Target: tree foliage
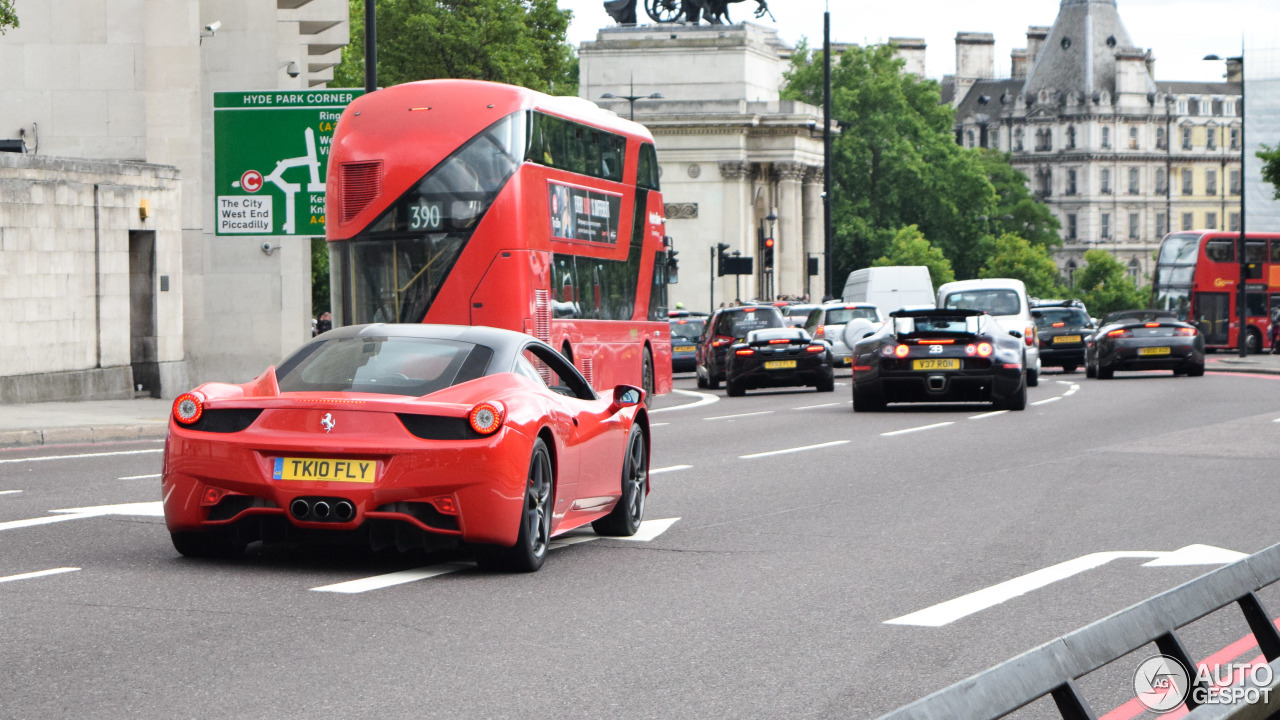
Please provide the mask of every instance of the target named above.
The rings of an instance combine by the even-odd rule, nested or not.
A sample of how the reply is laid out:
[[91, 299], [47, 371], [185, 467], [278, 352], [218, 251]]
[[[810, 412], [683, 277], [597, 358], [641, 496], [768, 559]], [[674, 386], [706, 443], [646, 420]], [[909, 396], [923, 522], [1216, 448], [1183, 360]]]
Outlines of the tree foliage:
[[977, 155], [984, 172], [997, 193], [997, 205], [990, 217], [991, 228], [998, 232], [1012, 232], [1029, 241], [1031, 245], [1047, 248], [1060, 247], [1061, 239], [1058, 233], [1061, 225], [1047, 205], [1035, 199], [1028, 188], [1028, 177], [1010, 164], [1008, 154], [993, 150], [977, 149]]
[[1099, 249], [1086, 251], [1084, 258], [1087, 264], [1075, 273], [1075, 287], [1072, 294], [1084, 301], [1090, 313], [1096, 317], [1115, 311], [1147, 307], [1150, 294], [1149, 287], [1138, 287], [1127, 273], [1126, 267], [1109, 252]]
[[[555, 0], [377, 0], [378, 84], [383, 87], [413, 81], [437, 78], [465, 78], [507, 83], [561, 95], [577, 95], [578, 67], [576, 55], [564, 39], [573, 12], [559, 9]], [[350, 0], [351, 41], [343, 50], [332, 85], [339, 87], [364, 87], [364, 0]]]
[[978, 278], [1015, 278], [1025, 283], [1028, 294], [1034, 297], [1047, 298], [1057, 297], [1063, 293], [1056, 264], [1044, 246], [1033, 244], [1026, 239], [1011, 233], [1005, 233], [998, 237], [983, 242], [987, 258], [978, 274]]
[[873, 267], [888, 266], [924, 266], [928, 267], [933, 286], [937, 288], [942, 284], [955, 280], [955, 274], [950, 263], [939, 248], [933, 247], [916, 225], [911, 225], [903, 228], [896, 233], [887, 248], [887, 254], [871, 263]]
[[1275, 199], [1280, 200], [1280, 144], [1274, 148], [1262, 143], [1261, 150], [1257, 152], [1257, 157], [1263, 161], [1262, 178], [1272, 185]]
[[13, 5], [14, 0], [0, 0], [0, 35], [3, 35], [7, 29], [19, 27], [18, 17]]

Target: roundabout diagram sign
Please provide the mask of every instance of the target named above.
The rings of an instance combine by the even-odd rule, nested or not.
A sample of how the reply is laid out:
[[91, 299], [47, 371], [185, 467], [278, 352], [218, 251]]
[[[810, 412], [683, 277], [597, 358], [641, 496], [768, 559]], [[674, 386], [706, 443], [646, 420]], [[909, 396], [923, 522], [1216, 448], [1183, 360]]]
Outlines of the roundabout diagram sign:
[[342, 111], [363, 89], [320, 89], [305, 91], [214, 92], [215, 190], [215, 235], [316, 236], [324, 235], [325, 181], [330, 142]]

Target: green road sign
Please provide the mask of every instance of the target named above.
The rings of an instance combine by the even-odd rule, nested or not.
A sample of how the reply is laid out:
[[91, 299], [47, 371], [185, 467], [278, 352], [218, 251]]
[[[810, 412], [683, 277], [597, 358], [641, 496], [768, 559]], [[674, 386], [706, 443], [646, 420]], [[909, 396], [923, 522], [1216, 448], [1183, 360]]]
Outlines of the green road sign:
[[320, 236], [324, 234], [325, 184], [329, 146], [340, 114], [354, 98], [364, 93], [362, 89], [320, 89], [303, 91], [214, 92], [215, 190], [215, 235]]

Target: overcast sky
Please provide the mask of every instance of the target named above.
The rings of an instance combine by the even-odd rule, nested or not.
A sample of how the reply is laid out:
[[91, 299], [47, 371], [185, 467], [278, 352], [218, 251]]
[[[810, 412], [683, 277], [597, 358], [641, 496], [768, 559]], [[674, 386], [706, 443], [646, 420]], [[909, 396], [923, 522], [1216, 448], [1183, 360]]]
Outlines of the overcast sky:
[[[1052, 25], [1061, 0], [772, 0], [771, 7], [781, 38], [790, 45], [807, 36], [812, 46], [822, 45], [822, 16], [828, 2], [832, 17], [832, 38], [834, 42], [879, 43], [890, 37], [923, 37], [927, 43], [927, 75], [935, 79], [955, 71], [954, 36], [961, 31], [992, 32], [996, 42], [996, 74], [1007, 77], [1010, 70], [1010, 50], [1026, 46], [1025, 35], [1028, 25]], [[1243, 38], [1251, 49], [1280, 47], [1280, 0], [1117, 0], [1121, 18], [1135, 45], [1155, 51], [1157, 80], [1220, 80], [1224, 65], [1201, 60], [1206, 54], [1238, 55]], [[560, 8], [574, 10], [575, 17], [569, 31], [569, 41], [574, 44], [595, 39], [596, 29], [613, 24], [599, 0], [558, 0]], [[751, 17], [756, 2], [747, 1], [729, 6], [733, 21], [749, 20], [771, 25], [768, 18], [758, 22]], [[642, 22], [649, 21], [642, 8], [638, 10]]]

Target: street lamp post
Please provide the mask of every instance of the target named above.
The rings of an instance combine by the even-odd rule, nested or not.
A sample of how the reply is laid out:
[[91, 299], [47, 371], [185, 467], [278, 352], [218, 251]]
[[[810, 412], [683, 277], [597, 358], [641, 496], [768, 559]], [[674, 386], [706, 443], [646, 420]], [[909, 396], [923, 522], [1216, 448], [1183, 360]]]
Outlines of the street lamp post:
[[639, 96], [635, 95], [634, 86], [634, 77], [632, 76], [630, 84], [630, 95], [616, 95], [612, 93], [605, 93], [600, 96], [601, 99], [621, 99], [629, 101], [629, 119], [634, 121], [634, 105], [637, 100], [644, 99], [662, 99], [665, 97], [659, 92], [655, 92], [645, 96]]
[[834, 293], [833, 242], [833, 228], [831, 211], [833, 172], [832, 155], [831, 76], [830, 13], [828, 0], [824, 14], [824, 69], [823, 118], [824, 130], [823, 134], [824, 154], [823, 172], [824, 176], [823, 203], [823, 253], [824, 257], [823, 278], [824, 297], [832, 297]]
[[[1242, 44], [1241, 55], [1237, 58], [1226, 58], [1228, 62], [1238, 60], [1240, 64], [1241, 96], [1240, 106], [1241, 122], [1241, 212], [1238, 243], [1239, 276], [1237, 293], [1238, 353], [1241, 358], [1246, 357], [1248, 352], [1247, 311], [1247, 294], [1248, 264], [1246, 250], [1246, 214], [1245, 167], [1247, 154], [1245, 138], [1245, 86], [1244, 49]], [[1215, 54], [1205, 56], [1205, 61], [1223, 61], [1221, 57]]]

